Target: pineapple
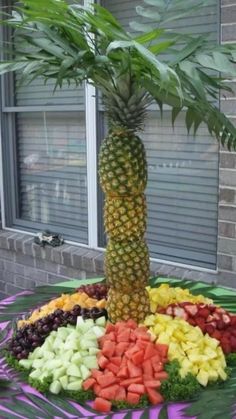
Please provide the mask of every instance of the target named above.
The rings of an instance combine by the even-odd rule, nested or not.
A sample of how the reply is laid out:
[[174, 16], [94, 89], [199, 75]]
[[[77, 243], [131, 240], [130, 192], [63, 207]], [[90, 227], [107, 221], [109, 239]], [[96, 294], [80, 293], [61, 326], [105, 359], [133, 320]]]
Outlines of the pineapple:
[[131, 318], [138, 322], [142, 322], [142, 321], [149, 313], [149, 299], [147, 291], [143, 288], [133, 290], [133, 292], [126, 290], [121, 287], [120, 291], [112, 288], [110, 288], [108, 293], [107, 308], [110, 318], [111, 322], [116, 322], [122, 320], [127, 320]]
[[105, 271], [108, 285], [117, 289], [120, 290], [121, 287], [128, 289], [132, 292], [133, 289], [139, 289], [147, 285], [149, 274], [149, 257], [148, 248], [144, 240], [126, 241], [121, 241], [117, 242], [112, 240], [111, 239], [107, 247], [105, 263]]
[[118, 197], [123, 196], [133, 196], [142, 193], [146, 187], [147, 179], [147, 164], [146, 162], [144, 146], [141, 139], [125, 128], [118, 128], [113, 130], [103, 142], [100, 149], [99, 171], [100, 181], [103, 191], [109, 195]]
[[147, 212], [144, 192], [147, 181], [147, 165], [144, 146], [141, 140], [135, 133], [143, 123], [146, 107], [149, 101], [146, 94], [136, 86], [135, 81], [130, 78], [129, 74], [116, 78], [114, 87], [105, 98], [105, 103], [110, 125], [110, 132], [101, 145], [99, 157], [99, 172], [101, 186], [106, 196], [104, 218], [106, 232], [110, 240], [107, 247], [105, 258], [105, 271], [107, 283], [110, 287], [107, 306], [108, 314], [111, 321], [124, 320], [132, 318], [139, 322], [143, 321], [146, 316], [150, 311], [149, 295], [145, 288], [148, 282], [149, 274], [149, 255], [148, 248], [144, 239]]
[[130, 197], [110, 197], [108, 196], [105, 203], [104, 213], [105, 225], [105, 229], [107, 233], [111, 239], [115, 239], [119, 238], [119, 241], [124, 241], [128, 240], [137, 239], [145, 233], [146, 227], [146, 217], [147, 213], [146, 200], [144, 194], [141, 194]]

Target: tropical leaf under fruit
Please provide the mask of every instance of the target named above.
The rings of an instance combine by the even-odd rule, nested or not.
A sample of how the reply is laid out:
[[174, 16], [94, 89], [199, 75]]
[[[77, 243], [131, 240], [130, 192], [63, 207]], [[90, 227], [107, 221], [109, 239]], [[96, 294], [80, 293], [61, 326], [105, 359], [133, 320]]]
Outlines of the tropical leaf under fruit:
[[[3, 354], [0, 354], [0, 417], [4, 419], [13, 419], [18, 418], [20, 413], [25, 419], [33, 419], [37, 418], [50, 419], [54, 417], [63, 418], [79, 418], [100, 417], [88, 404], [80, 405], [77, 403], [66, 399], [62, 396], [56, 396], [49, 394], [44, 396], [25, 383], [27, 382], [25, 373], [17, 372], [7, 364]], [[164, 404], [163, 406], [141, 409], [136, 412], [128, 411], [122, 411], [122, 419], [136, 419], [136, 413], [140, 419], [147, 419], [153, 417], [160, 419], [165, 419], [171, 416], [174, 408], [175, 414], [179, 417], [195, 417], [199, 419], [234, 419], [236, 412], [236, 402], [235, 398], [236, 390], [236, 367], [233, 367], [230, 378], [224, 383], [209, 387], [201, 392], [198, 399], [189, 403]], [[189, 289], [193, 294], [197, 294], [201, 293], [206, 296], [214, 299], [220, 305], [231, 304], [232, 311], [236, 312], [235, 292], [222, 288], [199, 282], [165, 278], [153, 278], [149, 281], [151, 286], [156, 287], [162, 283], [169, 282], [171, 286], [178, 286]], [[32, 297], [34, 297], [33, 304], [39, 305], [42, 304], [42, 300], [47, 301], [63, 292], [72, 292], [75, 290], [71, 287], [46, 286], [37, 288], [30, 296], [32, 302]], [[20, 296], [18, 302], [18, 298], [12, 299], [12, 303], [5, 306], [6, 311], [5, 315], [12, 317], [13, 313], [17, 313], [18, 308], [22, 309], [22, 298], [26, 298]], [[0, 340], [4, 340], [7, 336], [12, 323], [1, 323]], [[116, 418], [116, 413], [108, 416], [102, 414], [101, 419]]]

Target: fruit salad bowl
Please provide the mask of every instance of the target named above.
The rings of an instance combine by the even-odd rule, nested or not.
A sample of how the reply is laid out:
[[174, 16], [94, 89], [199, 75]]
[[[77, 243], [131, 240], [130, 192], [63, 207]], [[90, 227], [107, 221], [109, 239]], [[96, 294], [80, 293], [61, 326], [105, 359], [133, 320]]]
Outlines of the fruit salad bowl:
[[150, 312], [141, 325], [131, 319], [111, 323], [107, 317], [106, 306], [107, 288], [102, 279], [74, 281], [56, 286], [39, 287], [32, 291], [25, 291], [0, 303], [0, 418], [7, 418], [108, 418], [121, 419], [195, 417], [201, 419], [221, 418], [232, 419], [236, 417], [236, 292], [198, 282], [182, 281], [175, 279], [151, 278], [147, 290], [150, 301]]

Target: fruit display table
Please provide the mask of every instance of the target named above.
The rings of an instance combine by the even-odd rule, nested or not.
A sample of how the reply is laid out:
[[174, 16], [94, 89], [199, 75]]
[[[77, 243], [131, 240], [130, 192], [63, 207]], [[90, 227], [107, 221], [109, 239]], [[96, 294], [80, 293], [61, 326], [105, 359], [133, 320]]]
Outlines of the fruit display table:
[[[38, 418], [49, 419], [58, 419], [89, 418], [104, 419], [108, 418], [117, 419], [178, 419], [182, 418], [215, 419], [232, 419], [236, 418], [236, 372], [234, 367], [229, 380], [217, 387], [210, 387], [203, 391], [200, 396], [190, 402], [188, 400], [176, 403], [164, 403], [147, 407], [142, 407], [135, 409], [117, 409], [107, 414], [99, 413], [93, 409], [91, 402], [80, 403], [64, 397], [63, 394], [50, 394], [44, 395], [28, 384], [25, 372], [18, 372], [7, 363], [5, 356], [4, 348], [11, 337], [17, 320], [33, 309], [60, 295], [71, 291], [82, 284], [89, 284], [101, 281], [101, 279], [92, 279], [85, 281], [72, 281], [53, 286], [40, 287], [33, 291], [25, 291], [0, 302], [0, 419], [13, 419], [17, 418], [32, 419]], [[157, 288], [160, 284], [167, 283], [174, 287], [179, 286], [190, 289], [193, 294], [202, 294], [213, 299], [215, 305], [220, 305], [231, 312], [236, 312], [236, 292], [230, 290], [201, 283], [192, 283], [188, 281], [180, 281], [175, 279], [153, 278], [150, 285]]]

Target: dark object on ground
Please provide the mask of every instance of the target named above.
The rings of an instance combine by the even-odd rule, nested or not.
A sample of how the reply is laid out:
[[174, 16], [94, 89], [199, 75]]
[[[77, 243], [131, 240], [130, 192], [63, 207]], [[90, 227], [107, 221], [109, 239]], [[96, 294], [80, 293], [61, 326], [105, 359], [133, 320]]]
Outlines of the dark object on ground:
[[46, 230], [37, 234], [38, 235], [34, 237], [34, 242], [39, 245], [43, 247], [46, 245], [51, 245], [49, 246], [56, 247], [61, 245], [64, 243], [64, 239], [63, 238], [60, 234], [49, 232], [51, 231]]

